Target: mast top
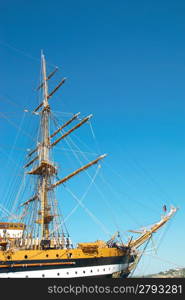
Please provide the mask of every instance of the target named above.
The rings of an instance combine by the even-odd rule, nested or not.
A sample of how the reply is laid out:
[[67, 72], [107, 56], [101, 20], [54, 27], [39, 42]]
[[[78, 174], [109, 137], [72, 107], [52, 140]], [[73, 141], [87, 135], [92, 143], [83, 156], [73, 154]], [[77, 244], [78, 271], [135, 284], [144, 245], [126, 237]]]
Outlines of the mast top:
[[42, 67], [43, 83], [43, 99], [44, 97], [43, 104], [44, 108], [48, 107], [49, 106], [48, 103], [48, 88], [47, 81], [46, 68], [46, 64], [45, 57], [42, 50], [41, 51], [41, 55]]

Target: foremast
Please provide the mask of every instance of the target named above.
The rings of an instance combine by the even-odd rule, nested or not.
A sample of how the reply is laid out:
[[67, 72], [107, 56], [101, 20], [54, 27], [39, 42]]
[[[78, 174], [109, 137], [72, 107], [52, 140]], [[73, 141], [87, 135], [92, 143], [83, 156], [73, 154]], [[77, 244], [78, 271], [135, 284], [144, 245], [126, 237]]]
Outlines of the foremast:
[[[73, 117], [51, 134], [50, 131], [50, 117], [51, 113], [50, 106], [48, 101], [61, 86], [65, 82], [66, 78], [62, 79], [52, 92], [48, 93], [48, 80], [54, 75], [58, 68], [55, 69], [52, 73], [47, 76], [46, 67], [46, 62], [44, 54], [41, 54], [42, 74], [42, 81], [38, 89], [42, 89], [43, 99], [33, 112], [40, 115], [40, 123], [41, 127], [40, 134], [40, 138], [36, 147], [28, 154], [28, 158], [31, 158], [33, 154], [37, 153], [35, 157], [30, 160], [24, 167], [27, 168], [34, 165], [31, 170], [27, 172], [28, 175], [37, 175], [36, 193], [28, 200], [21, 204], [21, 206], [27, 207], [31, 204], [36, 201], [40, 204], [34, 222], [40, 225], [39, 233], [40, 247], [50, 247], [51, 236], [55, 236], [54, 231], [58, 234], [58, 244], [61, 248], [61, 238], [64, 238], [60, 234], [58, 229], [50, 231], [50, 223], [58, 219], [59, 222], [58, 207], [56, 201], [54, 204], [53, 194], [54, 196], [54, 189], [59, 185], [65, 182], [81, 172], [96, 164], [107, 155], [103, 154], [98, 157], [94, 160], [81, 167], [58, 181], [54, 182], [54, 178], [57, 174], [57, 169], [51, 158], [51, 151], [57, 144], [88, 121], [93, 116], [91, 115], [84, 118], [78, 123], [66, 132], [62, 130], [75, 120], [78, 119], [79, 113], [74, 114]], [[53, 141], [52, 139], [60, 133], [61, 136]], [[33, 226], [33, 223], [26, 228]], [[29, 236], [28, 230], [26, 236]], [[60, 223], [58, 227], [62, 227]]]
[[27, 173], [33, 175], [38, 175], [38, 195], [32, 198], [32, 200], [38, 197], [40, 200], [40, 211], [38, 211], [39, 218], [35, 222], [41, 225], [40, 240], [48, 240], [49, 236], [49, 223], [53, 220], [54, 216], [51, 212], [51, 208], [48, 202], [48, 187], [51, 183], [52, 176], [57, 173], [57, 170], [50, 158], [50, 128], [49, 124], [50, 116], [50, 107], [48, 101], [48, 85], [47, 81], [48, 81], [46, 73], [46, 63], [45, 58], [43, 53], [41, 54], [42, 70], [42, 75], [43, 81], [41, 86], [43, 90], [43, 105], [41, 113], [40, 111], [41, 123], [41, 134], [40, 141], [36, 149], [38, 153], [38, 156], [30, 162], [31, 164], [34, 160], [38, 159], [39, 163], [35, 169], [34, 169]]
[[48, 88], [46, 72], [46, 64], [44, 55], [42, 52], [41, 56], [42, 64], [43, 86], [43, 109], [41, 113], [41, 139], [42, 137], [41, 144], [39, 154], [39, 161], [41, 165], [45, 162], [47, 162], [45, 166], [44, 170], [42, 169], [41, 183], [39, 187], [39, 191], [41, 203], [41, 239], [43, 240], [48, 239], [49, 235], [49, 223], [51, 219], [51, 215], [49, 219], [49, 215], [48, 198], [47, 188], [49, 181], [50, 173], [49, 171], [51, 163], [49, 159], [50, 144], [49, 133], [49, 121], [50, 107], [48, 103]]

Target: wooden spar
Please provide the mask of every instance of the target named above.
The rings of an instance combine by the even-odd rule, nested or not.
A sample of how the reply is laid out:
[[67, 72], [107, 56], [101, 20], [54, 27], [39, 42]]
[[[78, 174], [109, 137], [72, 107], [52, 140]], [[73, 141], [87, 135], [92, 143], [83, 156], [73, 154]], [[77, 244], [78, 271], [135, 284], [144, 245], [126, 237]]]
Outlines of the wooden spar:
[[[67, 126], [74, 120], [79, 116], [80, 112], [79, 112], [76, 114], [68, 121], [55, 131], [50, 137], [50, 138], [54, 137], [57, 133]], [[35, 149], [30, 152], [27, 156], [29, 157], [33, 154], [38, 150], [38, 145]]]
[[[28, 167], [40, 157], [38, 156], [36, 156], [36, 157], [24, 166], [24, 168], [27, 168]], [[35, 151], [34, 150], [34, 152], [35, 152]]]
[[21, 206], [23, 206], [29, 204], [31, 202], [36, 200], [37, 198], [38, 200], [38, 195], [34, 195], [34, 196], [20, 205]]
[[63, 78], [62, 80], [54, 90], [48, 95], [48, 99], [62, 86], [66, 80], [68, 78]]
[[78, 128], [86, 122], [92, 117], [92, 114], [90, 115], [85, 118], [79, 123], [76, 125], [71, 129], [64, 134], [54, 142], [51, 144], [51, 147], [54, 146], [60, 141], [67, 136], [72, 132]]
[[41, 106], [42, 108], [43, 102], [41, 102], [36, 108], [33, 112], [34, 113], [38, 111]]
[[128, 232], [141, 234], [146, 231], [144, 230], [128, 230]]
[[[56, 67], [54, 71], [50, 73], [46, 79], [47, 82], [51, 77], [53, 77], [53, 76], [56, 72], [58, 69], [58, 67]], [[37, 89], [36, 88], [37, 91], [44, 86], [44, 82], [43, 81]]]
[[105, 154], [98, 157], [98, 158], [90, 162], [84, 166], [78, 169], [67, 176], [60, 180], [54, 184], [53, 184], [48, 188], [49, 190], [56, 187], [57, 186], [65, 182], [74, 176], [85, 170], [91, 166], [95, 164], [100, 160], [107, 156], [107, 154]]
[[33, 154], [38, 150], [38, 145], [35, 149], [30, 152], [27, 156], [29, 157]]
[[[63, 78], [62, 80], [58, 85], [47, 97], [48, 100], [59, 88], [63, 85], [67, 78]], [[40, 108], [43, 106], [44, 102], [44, 101], [40, 103], [36, 108], [37, 109], [34, 109], [33, 113], [37, 112], [39, 109]]]
[[50, 137], [51, 138], [52, 138], [60, 131], [67, 126], [74, 120], [79, 116], [80, 112], [76, 114], [69, 120], [54, 132]]
[[138, 248], [140, 246], [150, 238], [154, 232], [155, 232], [161, 227], [176, 213], [177, 209], [177, 208], [172, 207], [169, 213], [160, 220], [162, 221], [160, 221], [154, 225], [148, 230], [143, 234], [135, 240], [134, 240], [128, 245], [131, 247]]

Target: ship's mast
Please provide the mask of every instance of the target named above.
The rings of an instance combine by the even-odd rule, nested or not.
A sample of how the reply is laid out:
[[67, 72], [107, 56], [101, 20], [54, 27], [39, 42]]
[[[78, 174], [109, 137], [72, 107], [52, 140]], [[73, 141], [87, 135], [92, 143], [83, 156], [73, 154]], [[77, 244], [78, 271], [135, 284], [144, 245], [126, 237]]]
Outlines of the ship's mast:
[[[43, 52], [41, 55], [42, 63], [43, 86], [43, 109], [41, 113], [41, 144], [39, 156], [40, 163], [44, 162], [48, 162], [49, 164], [49, 143], [50, 145], [49, 138], [49, 120], [50, 108], [48, 102], [48, 89], [46, 71], [46, 64], [44, 54], [43, 56]], [[48, 239], [49, 233], [49, 225], [47, 221], [48, 203], [48, 197], [47, 193], [48, 179], [49, 175], [47, 171], [42, 174], [41, 183], [39, 189], [41, 204], [41, 239]]]
[[[39, 110], [41, 130], [39, 142], [35, 148], [27, 156], [32, 159], [23, 167], [27, 168], [33, 166], [31, 170], [27, 174], [37, 176], [35, 194], [28, 200], [21, 205], [22, 206], [26, 207], [30, 205], [34, 202], [39, 203], [33, 218], [34, 222], [28, 224], [30, 224], [27, 231], [29, 235], [29, 228], [35, 223], [40, 225], [39, 232], [40, 244], [41, 248], [50, 246], [51, 236], [55, 231], [61, 237], [57, 224], [59, 220], [58, 206], [54, 196], [54, 189], [58, 186], [62, 184], [83, 171], [96, 164], [107, 155], [100, 155], [99, 157], [76, 170], [56, 182], [53, 182], [57, 173], [57, 169], [50, 157], [50, 151], [61, 141], [88, 121], [92, 116], [92, 114], [80, 120], [81, 121], [64, 133], [63, 129], [71, 124], [74, 120], [78, 119], [79, 113], [74, 114], [73, 117], [51, 134], [50, 133], [50, 107], [48, 101], [53, 95], [65, 82], [66, 78], [64, 77], [52, 91], [48, 93], [48, 81], [55, 73], [58, 68], [57, 68], [47, 76], [46, 67], [46, 62], [43, 53], [41, 54], [42, 70], [42, 81], [37, 90], [42, 88], [43, 94], [43, 101], [34, 109], [33, 113], [35, 113]], [[52, 141], [59, 133], [61, 136]], [[35, 155], [34, 159], [31, 155]], [[58, 245], [62, 247], [65, 245]]]

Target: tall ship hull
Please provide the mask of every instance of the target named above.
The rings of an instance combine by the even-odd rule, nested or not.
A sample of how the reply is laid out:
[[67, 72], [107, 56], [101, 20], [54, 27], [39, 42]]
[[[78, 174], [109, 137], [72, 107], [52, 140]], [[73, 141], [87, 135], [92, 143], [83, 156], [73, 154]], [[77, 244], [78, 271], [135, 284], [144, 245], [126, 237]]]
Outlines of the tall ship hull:
[[[109, 256], [112, 251], [112, 255], [116, 255], [116, 249], [110, 249], [108, 256], [92, 257], [85, 258], [84, 256], [80, 257], [79, 253], [74, 254], [74, 258], [69, 259], [65, 258], [55, 259], [56, 258], [46, 259], [42, 258], [38, 259], [27, 259], [26, 264], [23, 256], [24, 263], [20, 260], [11, 260], [5, 262], [1, 261], [0, 273], [0, 277], [7, 278], [41, 278], [45, 277], [54, 278], [66, 278], [89, 277], [112, 277], [112, 274], [118, 274], [121, 276], [127, 277], [129, 273], [128, 269], [129, 265], [134, 259], [126, 255]], [[35, 252], [29, 251], [27, 255], [31, 257], [35, 256]], [[52, 251], [47, 251], [49, 252], [48, 256], [57, 256], [53, 253], [49, 253]], [[62, 257], [65, 255], [58, 251], [58, 255]], [[76, 252], [75, 250], [70, 253]]]
[[[41, 55], [42, 69], [42, 79], [37, 90], [42, 91], [42, 96], [40, 103], [31, 113], [38, 116], [40, 121], [38, 133], [33, 139], [37, 138], [33, 150], [30, 150], [26, 157], [27, 160], [24, 166], [25, 176], [31, 178], [31, 184], [25, 198], [25, 190], [27, 186], [23, 183], [23, 191], [20, 189], [16, 197], [19, 201], [20, 214], [15, 216], [16, 222], [0, 222], [0, 278], [14, 278], [18, 277], [29, 278], [67, 278], [90, 277], [128, 277], [131, 271], [134, 270], [144, 251], [139, 249], [152, 238], [153, 234], [169, 221], [176, 211], [176, 208], [172, 207], [168, 213], [165, 208], [164, 214], [158, 222], [148, 228], [147, 227], [138, 232], [136, 237], [129, 237], [127, 242], [123, 242], [119, 232], [117, 232], [107, 241], [98, 240], [94, 242], [79, 243], [74, 247], [64, 221], [55, 195], [55, 188], [59, 186], [66, 186], [70, 180], [78, 174], [82, 173], [93, 166], [96, 166], [99, 171], [100, 163], [107, 155], [100, 155], [93, 160], [83, 165], [80, 163], [80, 167], [67, 175], [61, 179], [59, 177], [59, 169], [53, 159], [53, 148], [58, 144], [91, 119], [92, 115], [79, 119], [79, 113], [74, 114], [68, 121], [63, 124], [57, 124], [57, 128], [51, 128], [51, 121], [54, 119], [55, 126], [58, 121], [53, 117], [49, 103], [49, 100], [64, 83], [66, 79], [64, 77], [61, 81], [50, 93], [48, 90], [48, 82], [56, 72], [57, 68], [47, 76], [46, 69], [46, 63], [44, 55]], [[69, 194], [84, 208], [84, 204], [72, 193]], [[65, 129], [75, 121], [79, 122], [69, 129]], [[88, 174], [91, 180], [90, 186], [94, 182], [94, 178]], [[92, 213], [88, 211], [91, 217]]]

